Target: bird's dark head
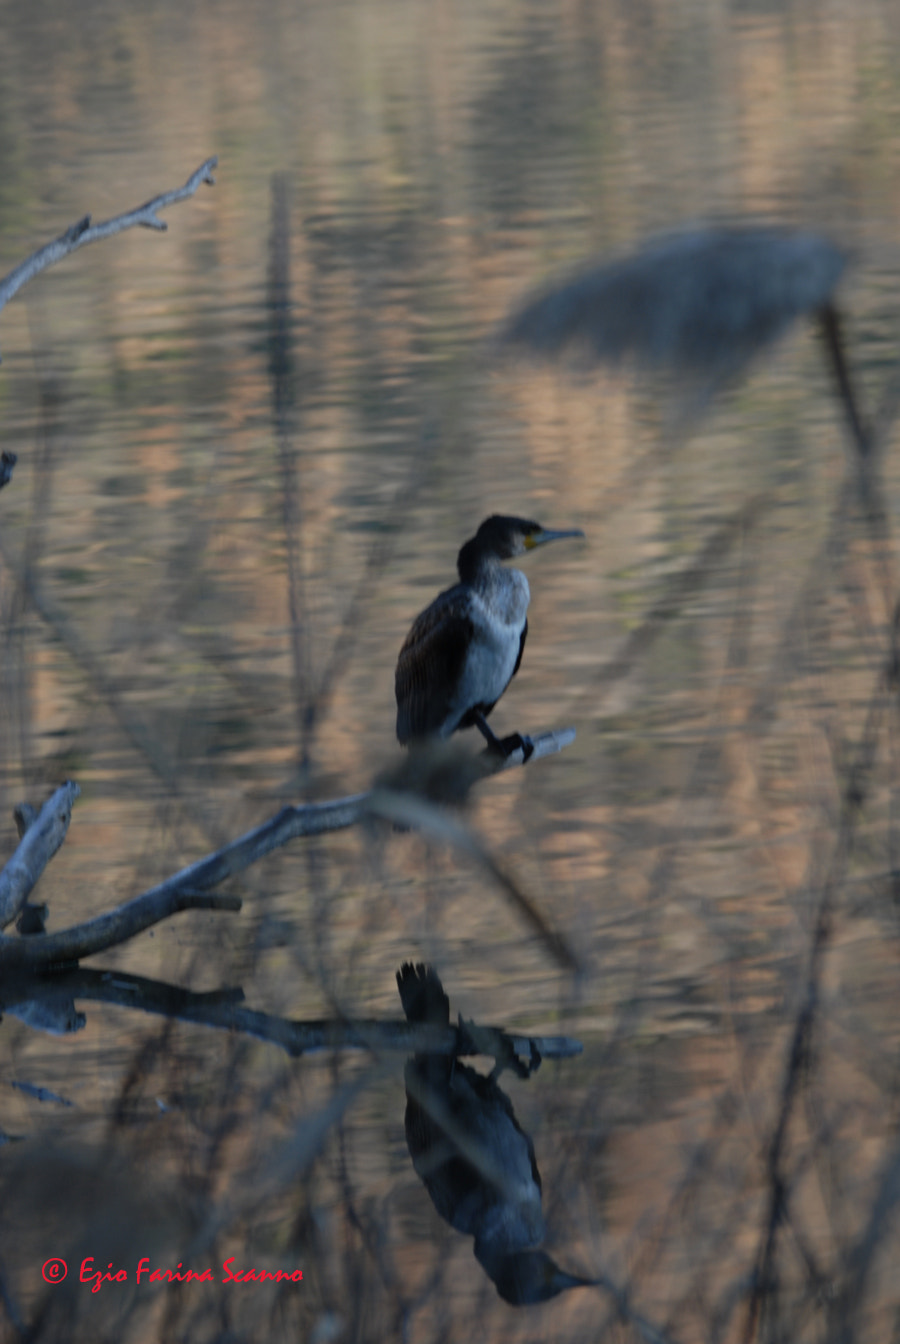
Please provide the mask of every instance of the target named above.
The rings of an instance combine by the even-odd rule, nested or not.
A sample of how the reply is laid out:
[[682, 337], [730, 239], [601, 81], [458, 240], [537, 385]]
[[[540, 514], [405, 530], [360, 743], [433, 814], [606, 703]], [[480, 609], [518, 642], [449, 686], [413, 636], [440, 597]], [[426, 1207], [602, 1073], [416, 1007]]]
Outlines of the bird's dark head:
[[500, 1296], [511, 1305], [530, 1305], [549, 1300], [567, 1289], [578, 1286], [594, 1286], [596, 1281], [569, 1274], [562, 1270], [548, 1254], [541, 1250], [525, 1250], [494, 1255], [476, 1240], [475, 1255], [494, 1283]]
[[461, 578], [465, 582], [484, 560], [491, 558], [506, 560], [516, 557], [547, 542], [568, 537], [585, 536], [581, 529], [554, 530], [545, 528], [536, 521], [513, 516], [495, 514], [484, 520], [473, 538], [466, 542], [459, 553], [458, 566]]
[[526, 550], [537, 544], [533, 539], [542, 534], [544, 529], [535, 521], [512, 516], [494, 514], [483, 521], [473, 539], [479, 550], [492, 554], [502, 560], [508, 559], [524, 554]]

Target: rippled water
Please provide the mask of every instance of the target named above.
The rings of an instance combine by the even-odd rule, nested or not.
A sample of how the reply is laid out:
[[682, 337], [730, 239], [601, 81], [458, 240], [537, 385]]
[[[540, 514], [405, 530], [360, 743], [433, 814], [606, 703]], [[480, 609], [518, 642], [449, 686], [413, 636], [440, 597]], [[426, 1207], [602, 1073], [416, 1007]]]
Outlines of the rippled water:
[[[580, 952], [584, 975], [562, 973], [482, 866], [418, 835], [353, 830], [279, 851], [235, 882], [241, 914], [184, 914], [93, 962], [203, 991], [241, 985], [249, 1007], [289, 1016], [399, 1016], [394, 974], [403, 958], [432, 959], [465, 1017], [582, 1038], [585, 1055], [509, 1088], [538, 1149], [553, 1254], [569, 1267], [631, 1282], [634, 1306], [678, 1338], [733, 1337], [741, 1318], [721, 1305], [751, 1256], [763, 1208], [765, 1150], [820, 888], [886, 648], [887, 601], [869, 537], [850, 506], [836, 513], [850, 447], [817, 340], [804, 323], [704, 409], [666, 379], [501, 360], [489, 337], [509, 308], [549, 275], [693, 220], [763, 218], [823, 230], [854, 255], [839, 294], [865, 402], [873, 414], [898, 368], [898, 38], [891, 5], [421, 3], [176, 5], [3, 6], [0, 60], [0, 265], [4, 270], [87, 211], [102, 220], [180, 184], [210, 153], [219, 155], [215, 186], [166, 211], [167, 233], [136, 230], [84, 250], [32, 282], [0, 315], [2, 446], [20, 455], [12, 484], [0, 493], [1, 831], [5, 855], [16, 844], [11, 808], [72, 776], [83, 789], [66, 843], [37, 888], [56, 930], [121, 902], [292, 803], [354, 794], [395, 759], [393, 665], [411, 619], [453, 576], [457, 549], [490, 511], [514, 512], [587, 533], [525, 560], [533, 597], [524, 667], [492, 717], [498, 732], [578, 729], [566, 752], [481, 785], [468, 819], [500, 864]], [[132, 1338], [215, 1338], [216, 1320], [253, 1339], [262, 1319], [311, 1339], [471, 1337], [597, 1338], [611, 1299], [583, 1289], [529, 1315], [500, 1304], [462, 1237], [440, 1224], [405, 1155], [400, 1057], [387, 1061], [303, 1179], [260, 1181], [257, 1205], [243, 1205], [245, 1174], [358, 1070], [363, 1057], [296, 1061], [211, 1031], [86, 1004], [87, 1029], [60, 1042], [6, 1017], [0, 1029], [0, 1130], [26, 1139], [0, 1151], [0, 1175], [18, 1191], [16, 1236], [0, 1234], [0, 1268], [26, 1315], [44, 1298], [38, 1267], [58, 1246], [93, 1245], [84, 1157], [104, 1138], [129, 1174], [95, 1194], [111, 1255], [170, 1254], [227, 1198], [241, 1211], [220, 1236], [238, 1252], [302, 1261], [305, 1292], [277, 1305], [160, 1295], [128, 1318]], [[821, 1113], [865, 1169], [827, 1150], [840, 1172], [810, 1191], [797, 1176], [794, 1232], [808, 1254], [782, 1271], [792, 1285], [818, 1256], [823, 1279], [861, 1226], [892, 1120], [897, 925], [881, 876], [894, 866], [890, 710], [885, 709], [829, 951]], [[274, 198], [285, 192], [293, 356], [291, 404], [273, 405], [269, 279]], [[125, 1329], [110, 1286], [101, 1309], [85, 1288], [66, 1300], [84, 1338]], [[705, 1184], [671, 1205], [698, 1142], [716, 1135]], [[8, 1086], [15, 1079], [49, 1087], [76, 1104], [56, 1109]], [[892, 514], [899, 481], [887, 452], [884, 499]], [[725, 1095], [740, 1114], [720, 1136]]]

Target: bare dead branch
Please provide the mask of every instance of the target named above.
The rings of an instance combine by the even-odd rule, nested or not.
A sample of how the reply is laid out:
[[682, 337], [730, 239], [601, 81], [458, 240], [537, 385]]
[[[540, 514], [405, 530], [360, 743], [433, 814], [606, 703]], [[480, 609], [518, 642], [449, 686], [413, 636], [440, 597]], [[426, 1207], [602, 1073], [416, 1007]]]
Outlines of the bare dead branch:
[[49, 978], [23, 974], [5, 978], [0, 989], [0, 1010], [23, 1017], [23, 1005], [48, 1005], [54, 1012], [63, 1001], [85, 1000], [109, 1004], [240, 1033], [277, 1045], [292, 1057], [323, 1050], [365, 1049], [376, 1052], [427, 1053], [458, 1057], [486, 1055], [500, 1061], [512, 1054], [527, 1059], [566, 1059], [581, 1054], [581, 1042], [564, 1036], [540, 1037], [511, 1034], [501, 1027], [466, 1025], [442, 1027], [397, 1020], [353, 1019], [291, 1020], [245, 1007], [241, 988], [195, 993], [177, 986], [123, 972], [80, 968], [61, 972]]
[[201, 183], [214, 184], [213, 171], [218, 161], [216, 156], [212, 156], [195, 170], [183, 186], [157, 196], [135, 209], [92, 226], [90, 215], [86, 215], [67, 229], [58, 237], [32, 254], [0, 280], [0, 311], [11, 300], [21, 287], [40, 273], [82, 246], [111, 236], [138, 225], [161, 231], [167, 230], [167, 223], [158, 217], [158, 211], [194, 195]]
[[[553, 754], [557, 754], [576, 740], [576, 729], [570, 728], [548, 731], [532, 739], [533, 750], [528, 759], [529, 763]], [[496, 768], [489, 770], [488, 774], [498, 773], [526, 763], [523, 748], [516, 748], [509, 756], [499, 759], [488, 751], [481, 754], [496, 762]]]
[[8, 1015], [16, 1017], [27, 1026], [54, 1036], [64, 1036], [83, 1029], [86, 1025], [87, 1019], [85, 1014], [77, 1010], [71, 996], [48, 992], [36, 997], [17, 1001], [5, 1009]]
[[16, 918], [47, 864], [64, 841], [71, 818], [72, 807], [80, 792], [79, 786], [70, 780], [54, 792], [25, 830], [18, 846], [0, 874], [0, 928], [4, 928]]
[[192, 909], [221, 910], [235, 912], [242, 907], [238, 897], [201, 893], [165, 886], [145, 893], [108, 913], [58, 933], [36, 935], [15, 939], [4, 936], [0, 939], [0, 971], [13, 968], [52, 969], [56, 966], [74, 963], [83, 958], [126, 941], [148, 928], [181, 911]]
[[[240, 910], [240, 898], [209, 894], [211, 889], [293, 839], [328, 833], [358, 824], [366, 815], [385, 815], [385, 808], [371, 802], [378, 790], [316, 804], [285, 807], [270, 820], [110, 912], [57, 933], [15, 938], [0, 934], [0, 970], [62, 967], [121, 943], [178, 912], [190, 909]], [[558, 958], [571, 968], [576, 965], [573, 955], [506, 875], [502, 873], [488, 854], [484, 860], [514, 898]], [[572, 729], [537, 737], [531, 760], [557, 751], [573, 739]], [[518, 752], [498, 764], [498, 769], [525, 763]], [[425, 822], [434, 826], [434, 814], [441, 815], [436, 808], [430, 806]], [[410, 795], [410, 806], [418, 801]]]

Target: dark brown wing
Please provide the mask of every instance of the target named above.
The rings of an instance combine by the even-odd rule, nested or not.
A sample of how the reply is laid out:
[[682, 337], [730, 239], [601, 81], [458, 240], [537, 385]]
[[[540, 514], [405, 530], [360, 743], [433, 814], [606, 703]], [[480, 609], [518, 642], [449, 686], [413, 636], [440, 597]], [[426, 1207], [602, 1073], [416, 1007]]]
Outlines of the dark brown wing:
[[459, 683], [467, 652], [474, 635], [474, 628], [469, 613], [469, 594], [461, 584], [440, 594], [416, 619], [401, 649], [395, 675], [395, 691], [397, 703], [397, 738], [402, 743], [436, 734], [440, 730], [452, 708], [454, 693]]
[[[484, 1076], [460, 1061], [446, 1056], [418, 1055], [406, 1061], [404, 1076], [407, 1098], [405, 1129], [408, 1149], [417, 1173], [423, 1181], [439, 1215], [459, 1231], [480, 1238], [487, 1228], [490, 1215], [510, 1200], [494, 1173], [497, 1168], [509, 1179], [524, 1184], [530, 1174], [539, 1198], [542, 1186], [532, 1140], [517, 1121], [510, 1099], [492, 1078]], [[447, 1128], [435, 1117], [435, 1112], [451, 1118]], [[524, 1140], [525, 1152], [518, 1145], [516, 1134]], [[510, 1205], [510, 1213], [515, 1217], [515, 1198]], [[484, 1162], [478, 1160], [479, 1149], [484, 1150]]]

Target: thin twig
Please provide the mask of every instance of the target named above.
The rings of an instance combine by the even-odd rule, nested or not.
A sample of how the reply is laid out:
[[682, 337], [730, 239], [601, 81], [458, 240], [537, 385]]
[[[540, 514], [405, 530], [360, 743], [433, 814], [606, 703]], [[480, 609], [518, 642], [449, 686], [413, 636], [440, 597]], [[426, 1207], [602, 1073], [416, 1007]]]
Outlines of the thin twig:
[[203, 163], [189, 178], [183, 186], [157, 196], [136, 209], [92, 226], [90, 215], [86, 215], [67, 229], [58, 237], [33, 253], [0, 280], [0, 311], [11, 300], [21, 287], [35, 276], [86, 244], [103, 239], [138, 225], [161, 231], [167, 230], [167, 223], [158, 217], [158, 211], [194, 195], [201, 183], [214, 184], [213, 170], [217, 164], [217, 157], [213, 156]]

